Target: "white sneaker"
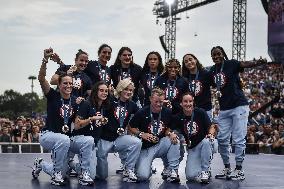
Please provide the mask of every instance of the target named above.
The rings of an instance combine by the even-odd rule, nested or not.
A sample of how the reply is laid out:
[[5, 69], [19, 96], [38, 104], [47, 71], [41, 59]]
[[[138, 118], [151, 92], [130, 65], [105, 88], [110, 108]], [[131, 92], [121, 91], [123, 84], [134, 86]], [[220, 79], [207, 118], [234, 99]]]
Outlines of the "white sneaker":
[[238, 170], [236, 169], [231, 173], [230, 178], [230, 179], [235, 180], [244, 180], [245, 178], [244, 171], [242, 170]]
[[116, 170], [116, 174], [122, 174], [125, 169], [126, 168], [122, 165]]
[[35, 158], [34, 163], [34, 165], [32, 169], [34, 169], [32, 171], [32, 175], [34, 179], [37, 179], [39, 177], [39, 173], [40, 173], [42, 169], [41, 166], [41, 162], [44, 160], [41, 158]]
[[92, 178], [91, 179], [90, 175], [88, 171], [83, 171], [81, 175], [79, 177], [79, 184], [83, 185], [84, 186], [89, 186], [94, 184], [94, 182]]
[[59, 172], [55, 172], [52, 177], [51, 180], [51, 184], [59, 186], [64, 185], [65, 185], [65, 182], [62, 176], [62, 175], [61, 171], [57, 171]]
[[136, 175], [133, 170], [127, 170], [127, 169], [123, 171], [123, 181], [126, 182], [137, 182], [137, 180], [138, 180]]
[[217, 179], [230, 179], [230, 175], [232, 171], [231, 168], [224, 168], [224, 169], [214, 177]]
[[173, 169], [170, 171], [169, 177], [168, 175], [167, 180], [168, 182], [179, 183], [180, 181], [180, 177], [179, 179], [178, 171]]
[[208, 184], [209, 182], [209, 176], [210, 178], [209, 173], [208, 171], [201, 171], [199, 175], [196, 177], [196, 181], [200, 183]]
[[170, 176], [171, 172], [171, 170], [166, 168], [165, 167], [161, 174], [162, 175], [162, 179], [165, 180]]

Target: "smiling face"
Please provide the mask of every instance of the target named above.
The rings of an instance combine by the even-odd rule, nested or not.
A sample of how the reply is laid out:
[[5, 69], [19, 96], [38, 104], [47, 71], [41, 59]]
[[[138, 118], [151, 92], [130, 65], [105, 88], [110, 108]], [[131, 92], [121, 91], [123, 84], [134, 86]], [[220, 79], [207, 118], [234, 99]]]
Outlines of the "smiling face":
[[122, 101], [126, 101], [132, 98], [134, 90], [134, 86], [131, 84], [129, 84], [126, 88], [122, 90], [120, 94], [120, 98]]
[[165, 95], [164, 94], [162, 95], [155, 93], [154, 94], [153, 93], [151, 97], [150, 95], [150, 100], [151, 104], [152, 112], [157, 113], [159, 113], [162, 109], [163, 104], [165, 99]]
[[183, 111], [185, 114], [186, 115], [191, 115], [193, 108], [193, 104], [194, 100], [192, 96], [189, 94], [187, 94], [183, 96], [182, 99], [181, 103], [180, 104], [183, 109]]
[[184, 58], [184, 64], [187, 69], [191, 71], [195, 71], [193, 70], [197, 69], [197, 60], [191, 55], [186, 55]]
[[221, 49], [217, 48], [214, 48], [212, 51], [211, 55], [212, 59], [215, 64], [219, 64], [223, 63], [224, 59], [224, 55]]
[[72, 91], [73, 86], [73, 82], [72, 77], [65, 75], [67, 76], [62, 77], [58, 86], [59, 90], [59, 91], [62, 95], [63, 96], [70, 96], [70, 95]]
[[180, 70], [180, 66], [176, 61], [172, 61], [166, 64], [166, 71], [168, 75], [168, 78], [171, 79], [176, 79], [176, 77], [178, 74]]
[[107, 85], [103, 84], [98, 87], [98, 91], [97, 96], [100, 101], [103, 101], [107, 99], [108, 93], [108, 89]]
[[88, 55], [84, 54], [80, 54], [78, 57], [78, 58], [75, 59], [75, 64], [77, 68], [78, 71], [82, 71], [87, 67], [88, 61]]
[[99, 55], [99, 61], [104, 64], [108, 64], [106, 63], [110, 60], [112, 51], [110, 47], [106, 47], [102, 48], [99, 52], [98, 57]]
[[127, 67], [131, 64], [132, 60], [132, 53], [130, 51], [126, 50], [125, 49], [119, 57], [120, 60], [122, 65], [127, 66]]

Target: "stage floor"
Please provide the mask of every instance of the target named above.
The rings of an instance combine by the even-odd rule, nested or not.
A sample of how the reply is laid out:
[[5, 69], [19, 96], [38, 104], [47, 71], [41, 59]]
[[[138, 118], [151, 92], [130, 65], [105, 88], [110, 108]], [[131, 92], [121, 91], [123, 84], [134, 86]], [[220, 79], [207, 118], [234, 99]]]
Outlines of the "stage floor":
[[[43, 172], [39, 176], [38, 180], [33, 179], [31, 173], [31, 167], [33, 164], [34, 157], [41, 157], [49, 161], [51, 156], [48, 154], [0, 154], [0, 189], [39, 189], [62, 188], [70, 189], [81, 188], [113, 189], [202, 189], [250, 189], [284, 189], [284, 156], [262, 154], [256, 155], [247, 155], [244, 165], [246, 178], [243, 182], [237, 181], [218, 180], [212, 177], [211, 182], [207, 185], [189, 182], [186, 181], [184, 171], [185, 161], [182, 161], [180, 165], [179, 172], [181, 180], [181, 184], [173, 184], [162, 181], [161, 172], [163, 168], [161, 160], [157, 158], [154, 162], [154, 166], [157, 170], [157, 174], [153, 174], [149, 182], [143, 183], [128, 183], [122, 182], [121, 175], [116, 174], [115, 171], [120, 165], [120, 159], [113, 154], [109, 155], [109, 178], [105, 181], [95, 181], [95, 185], [91, 187], [85, 186], [80, 186], [78, 183], [77, 178], [70, 178], [70, 182], [66, 186], [62, 187], [54, 186], [50, 184], [50, 177]], [[222, 162], [219, 154], [215, 154], [212, 164], [212, 170], [213, 176], [223, 168]], [[233, 160], [233, 156], [231, 156], [231, 160]]]

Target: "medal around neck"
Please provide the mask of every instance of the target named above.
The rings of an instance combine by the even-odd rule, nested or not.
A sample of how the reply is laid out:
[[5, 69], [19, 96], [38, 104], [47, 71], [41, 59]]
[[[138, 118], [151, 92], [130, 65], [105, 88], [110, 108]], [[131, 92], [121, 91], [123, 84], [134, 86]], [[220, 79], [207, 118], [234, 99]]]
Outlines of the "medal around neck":
[[217, 90], [216, 92], [216, 96], [219, 98], [221, 98], [222, 94], [221, 91]]
[[67, 133], [69, 130], [69, 129], [68, 125], [63, 125], [62, 127], [62, 131], [63, 133]]
[[117, 130], [117, 134], [120, 135], [120, 136], [125, 134], [125, 132], [124, 128], [118, 128]]
[[157, 136], [153, 136], [153, 138], [152, 142], [154, 143], [158, 143], [159, 141], [159, 137]]

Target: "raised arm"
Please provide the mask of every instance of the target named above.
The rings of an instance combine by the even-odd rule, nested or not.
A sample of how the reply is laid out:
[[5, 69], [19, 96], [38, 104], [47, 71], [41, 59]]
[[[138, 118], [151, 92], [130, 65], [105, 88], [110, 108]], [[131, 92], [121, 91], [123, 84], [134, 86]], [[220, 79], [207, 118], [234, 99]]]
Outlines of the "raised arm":
[[49, 91], [50, 90], [50, 86], [48, 82], [45, 77], [46, 76], [46, 72], [48, 60], [52, 54], [53, 53], [53, 49], [51, 48], [47, 49], [45, 49], [44, 52], [44, 57], [42, 61], [42, 63], [39, 71], [38, 78], [39, 81], [44, 94], [46, 95]]

